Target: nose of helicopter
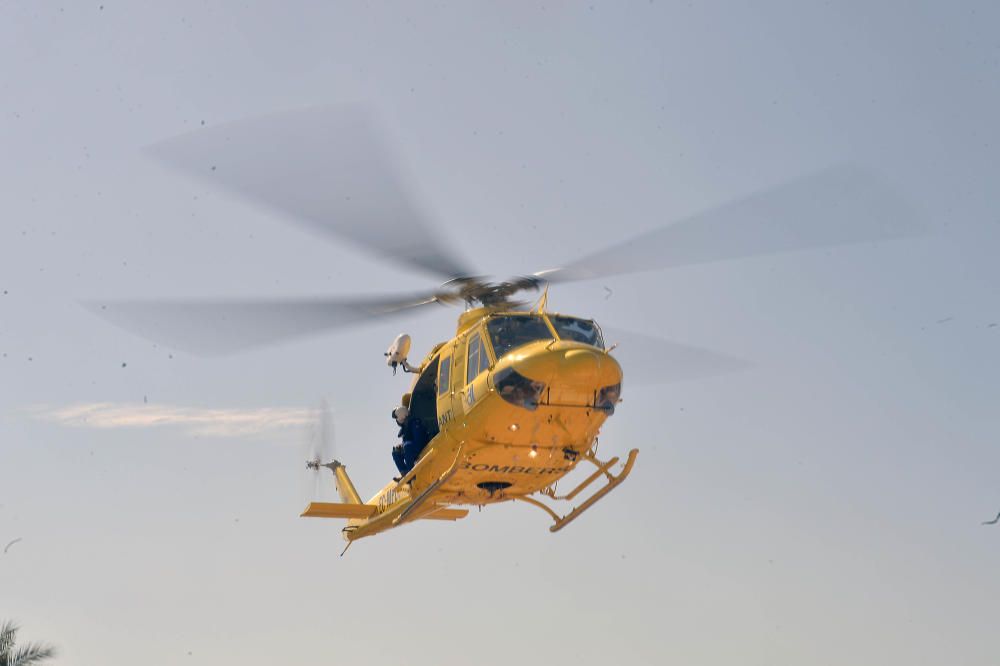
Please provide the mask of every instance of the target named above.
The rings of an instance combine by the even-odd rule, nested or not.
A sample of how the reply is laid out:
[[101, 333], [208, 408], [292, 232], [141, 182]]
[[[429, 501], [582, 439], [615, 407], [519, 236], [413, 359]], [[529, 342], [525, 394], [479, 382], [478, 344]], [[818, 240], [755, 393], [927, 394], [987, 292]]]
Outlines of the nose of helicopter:
[[568, 349], [566, 350], [557, 350], [558, 366], [557, 375], [561, 381], [574, 384], [593, 383], [600, 380], [602, 367], [605, 363], [603, 357], [614, 363], [613, 359], [604, 354], [588, 349]]
[[617, 360], [604, 351], [581, 343], [559, 341], [554, 344], [549, 344], [527, 351], [516, 360], [514, 367], [521, 374], [532, 379], [543, 382], [554, 391], [562, 392], [567, 391], [592, 398], [593, 392], [609, 386], [620, 384], [622, 380], [622, 370]]

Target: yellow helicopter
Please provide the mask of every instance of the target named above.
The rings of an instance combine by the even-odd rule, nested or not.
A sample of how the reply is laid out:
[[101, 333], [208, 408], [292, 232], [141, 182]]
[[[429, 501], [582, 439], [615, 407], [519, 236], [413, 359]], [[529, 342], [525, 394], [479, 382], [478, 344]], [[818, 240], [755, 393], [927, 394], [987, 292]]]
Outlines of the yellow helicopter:
[[[444, 278], [445, 283], [407, 295], [267, 301], [124, 301], [91, 303], [93, 311], [126, 328], [175, 347], [201, 353], [223, 353], [371, 320], [395, 317], [438, 304], [465, 304], [454, 337], [433, 347], [417, 366], [409, 364], [410, 337], [400, 335], [386, 353], [388, 364], [416, 376], [404, 401], [407, 422], [420, 424], [427, 439], [410, 469], [363, 502], [341, 462], [317, 457], [306, 463], [311, 470], [330, 469], [342, 502], [311, 502], [302, 516], [347, 519], [343, 534], [348, 543], [417, 520], [456, 520], [466, 516], [470, 507], [516, 500], [536, 507], [552, 518], [551, 532], [560, 530], [625, 480], [635, 463], [638, 449], [602, 460], [597, 454], [599, 431], [620, 400], [624, 371], [594, 320], [547, 311], [548, 287], [559, 283], [782, 252], [913, 236], [912, 212], [875, 176], [854, 166], [832, 166], [646, 233], [556, 268], [494, 283], [476, 274], [432, 231], [402, 180], [369, 110], [357, 107], [313, 107], [206, 128], [152, 146], [151, 152], [168, 165], [199, 177], [291, 217], [318, 232], [337, 237], [404, 266]], [[723, 357], [658, 341], [643, 362], [669, 376], [675, 358], [711, 363]], [[582, 463], [591, 473], [565, 492], [559, 492], [558, 482]], [[514, 298], [523, 291], [543, 292], [533, 308]], [[571, 503], [597, 482], [603, 484], [577, 505]]]
[[[601, 330], [594, 321], [546, 312], [544, 295], [537, 310], [517, 312], [495, 305], [467, 310], [460, 318], [455, 338], [435, 346], [417, 368], [407, 362], [410, 338], [401, 334], [386, 353], [389, 364], [417, 375], [404, 401], [408, 419], [419, 419], [429, 441], [411, 470], [363, 504], [340, 461], [324, 463], [317, 459], [306, 464], [311, 468], [327, 467], [334, 472], [342, 503], [311, 502], [302, 516], [350, 519], [343, 531], [348, 541], [369, 536], [409, 521], [421, 519], [456, 520], [465, 517], [469, 510], [457, 507], [518, 500], [545, 510], [555, 521], [549, 530], [557, 532], [624, 480], [631, 470], [639, 450], [632, 448], [617, 476], [611, 471], [620, 458], [601, 460], [596, 455], [597, 436], [604, 421], [613, 413], [621, 392], [622, 373], [620, 365], [604, 347]], [[606, 485], [562, 517], [543, 500], [571, 500], [603, 476]], [[584, 461], [593, 466], [593, 473], [564, 495], [556, 494], [557, 482]]]

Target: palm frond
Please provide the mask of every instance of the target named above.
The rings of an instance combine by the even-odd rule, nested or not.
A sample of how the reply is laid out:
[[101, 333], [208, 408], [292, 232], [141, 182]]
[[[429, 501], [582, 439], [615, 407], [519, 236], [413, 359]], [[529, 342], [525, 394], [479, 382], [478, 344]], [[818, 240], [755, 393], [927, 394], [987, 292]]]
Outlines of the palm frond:
[[10, 621], [5, 621], [0, 627], [0, 666], [8, 666], [15, 641], [18, 628], [17, 625]]
[[55, 656], [56, 650], [51, 646], [35, 643], [29, 643], [18, 649], [9, 662], [9, 666], [31, 666], [38, 664]]

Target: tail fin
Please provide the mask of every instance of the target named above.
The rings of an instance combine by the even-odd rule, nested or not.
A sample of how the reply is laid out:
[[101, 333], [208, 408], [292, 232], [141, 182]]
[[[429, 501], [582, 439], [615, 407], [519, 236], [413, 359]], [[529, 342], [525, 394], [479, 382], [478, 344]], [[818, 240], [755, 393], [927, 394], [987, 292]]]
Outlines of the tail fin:
[[331, 469], [334, 474], [336, 487], [341, 500], [345, 503], [350, 504], [362, 504], [360, 497], [349, 477], [346, 471], [346, 467], [338, 461], [335, 460], [325, 466]]

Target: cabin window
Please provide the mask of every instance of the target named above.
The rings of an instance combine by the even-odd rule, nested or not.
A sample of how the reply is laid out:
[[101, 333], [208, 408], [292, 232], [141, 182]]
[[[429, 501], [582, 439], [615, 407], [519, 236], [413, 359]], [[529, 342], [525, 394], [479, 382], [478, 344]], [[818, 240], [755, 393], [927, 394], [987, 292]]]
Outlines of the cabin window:
[[603, 337], [599, 328], [594, 320], [587, 320], [573, 317], [550, 315], [550, 319], [560, 339], [579, 342], [604, 349]]
[[451, 357], [450, 356], [441, 359], [439, 368], [438, 383], [438, 395], [441, 396], [445, 394], [449, 391]]
[[489, 367], [489, 359], [481, 337], [477, 332], [469, 341], [468, 352], [467, 379], [467, 383], [471, 383], [478, 375]]
[[549, 328], [541, 317], [524, 315], [505, 315], [490, 318], [487, 323], [487, 328], [497, 359], [501, 358], [513, 349], [538, 340], [552, 340], [553, 336]]

